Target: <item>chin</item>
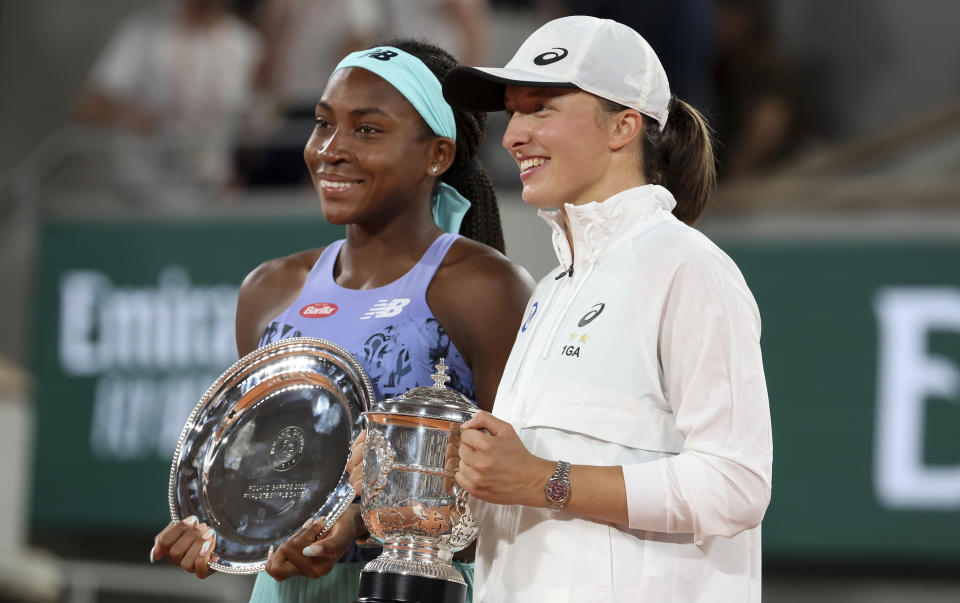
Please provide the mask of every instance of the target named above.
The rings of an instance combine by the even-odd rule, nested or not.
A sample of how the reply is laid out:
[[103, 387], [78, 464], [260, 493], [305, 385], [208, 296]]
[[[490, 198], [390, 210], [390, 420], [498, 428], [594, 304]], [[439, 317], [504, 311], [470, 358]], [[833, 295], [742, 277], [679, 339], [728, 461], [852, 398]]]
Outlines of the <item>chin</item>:
[[542, 194], [535, 191], [524, 188], [521, 193], [521, 197], [526, 204], [542, 209], [555, 209], [561, 207], [562, 203], [555, 201], [552, 196]]
[[331, 224], [341, 226], [345, 226], [354, 222], [356, 217], [351, 212], [339, 211], [328, 206], [325, 202], [321, 202], [321, 213], [326, 221]]

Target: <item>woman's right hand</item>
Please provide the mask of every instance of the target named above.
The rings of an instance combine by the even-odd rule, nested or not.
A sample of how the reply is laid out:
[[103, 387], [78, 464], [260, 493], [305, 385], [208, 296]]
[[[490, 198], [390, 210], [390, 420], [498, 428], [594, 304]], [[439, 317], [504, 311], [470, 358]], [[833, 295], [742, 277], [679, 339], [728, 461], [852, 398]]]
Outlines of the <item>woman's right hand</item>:
[[357, 495], [361, 495], [362, 483], [362, 477], [363, 457], [366, 435], [366, 431], [364, 428], [360, 433], [351, 446], [351, 455], [347, 463], [346, 468], [349, 475], [349, 479], [350, 483]]
[[155, 536], [154, 545], [150, 552], [150, 563], [154, 562], [165, 557], [174, 565], [178, 565], [187, 571], [195, 574], [202, 579], [215, 572], [209, 566], [210, 560], [217, 561], [218, 557], [213, 554], [216, 541], [216, 533], [204, 523], [198, 522], [197, 516], [191, 516], [181, 521], [171, 522], [165, 529]]

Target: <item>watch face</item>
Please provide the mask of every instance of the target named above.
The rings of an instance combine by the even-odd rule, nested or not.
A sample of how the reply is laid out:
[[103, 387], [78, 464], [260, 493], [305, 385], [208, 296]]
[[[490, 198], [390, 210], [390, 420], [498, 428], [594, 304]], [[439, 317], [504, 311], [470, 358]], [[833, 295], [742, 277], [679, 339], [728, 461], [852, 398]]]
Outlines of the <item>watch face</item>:
[[545, 488], [545, 493], [548, 500], [557, 503], [563, 503], [568, 499], [570, 492], [570, 488], [568, 483], [559, 479], [554, 479], [549, 481]]

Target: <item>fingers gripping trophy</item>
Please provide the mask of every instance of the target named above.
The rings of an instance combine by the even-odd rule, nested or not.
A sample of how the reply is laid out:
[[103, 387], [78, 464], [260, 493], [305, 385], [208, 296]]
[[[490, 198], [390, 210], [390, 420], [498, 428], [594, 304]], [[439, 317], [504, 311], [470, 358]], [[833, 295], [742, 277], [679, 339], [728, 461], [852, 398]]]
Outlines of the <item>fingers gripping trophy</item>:
[[357, 603], [391, 603], [425, 601], [444, 603], [463, 603], [467, 585], [452, 564], [453, 553], [467, 547], [477, 535], [477, 526], [469, 507], [466, 493], [456, 484], [455, 475], [459, 465], [460, 426], [474, 416], [477, 408], [464, 396], [444, 385], [450, 380], [442, 358], [433, 377], [434, 386], [415, 388], [396, 398], [383, 400], [364, 414], [367, 428], [362, 470], [362, 510], [365, 523], [371, 534], [384, 543], [384, 552], [365, 567], [361, 574]]

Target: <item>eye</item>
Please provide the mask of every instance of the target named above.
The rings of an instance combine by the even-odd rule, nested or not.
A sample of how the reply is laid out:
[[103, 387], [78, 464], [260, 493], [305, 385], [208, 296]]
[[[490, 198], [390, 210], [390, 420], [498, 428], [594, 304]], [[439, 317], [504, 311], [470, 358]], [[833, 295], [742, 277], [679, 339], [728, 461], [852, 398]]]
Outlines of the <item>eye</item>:
[[536, 104], [533, 111], [537, 113], [542, 112], [547, 110], [551, 108], [546, 105], [542, 104]]
[[333, 126], [322, 117], [315, 117], [315, 127], [319, 129], [327, 129]]
[[379, 133], [381, 131], [369, 125], [364, 124], [358, 127], [358, 131], [362, 134], [368, 135], [373, 134]]

